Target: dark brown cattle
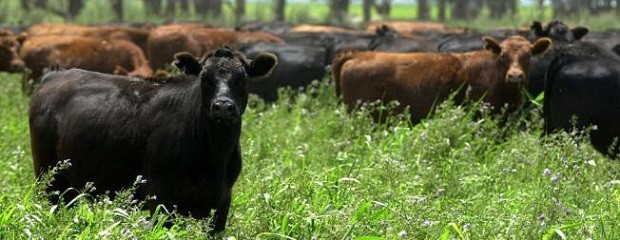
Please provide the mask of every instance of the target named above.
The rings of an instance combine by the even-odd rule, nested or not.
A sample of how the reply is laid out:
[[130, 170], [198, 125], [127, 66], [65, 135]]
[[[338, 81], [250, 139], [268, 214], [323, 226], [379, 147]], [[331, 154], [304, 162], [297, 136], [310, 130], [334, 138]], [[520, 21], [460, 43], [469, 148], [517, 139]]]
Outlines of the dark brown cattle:
[[[401, 103], [396, 112], [403, 111], [405, 107], [410, 107], [411, 121], [416, 122], [427, 116], [433, 105], [447, 98], [452, 91], [462, 88], [455, 100], [461, 103], [465, 98], [473, 100], [481, 99], [491, 105], [496, 113], [507, 104], [510, 111], [515, 109], [522, 101], [522, 96], [519, 84], [527, 84], [525, 77], [531, 56], [543, 53], [551, 45], [551, 39], [543, 38], [532, 44], [524, 38], [515, 36], [508, 39], [499, 44], [492, 38], [485, 37], [485, 50], [466, 53], [402, 53], [363, 52], [346, 54], [339, 56], [334, 60], [332, 76], [337, 87], [337, 94], [342, 94], [343, 100], [348, 106], [351, 111], [358, 102], [373, 102], [379, 100], [386, 102], [397, 101]], [[376, 114], [374, 119], [379, 120]]]
[[176, 25], [168, 25], [158, 27], [152, 30], [149, 36], [147, 46], [147, 55], [153, 69], [161, 69], [171, 62], [174, 54], [178, 52], [186, 51], [191, 53], [196, 56], [201, 56], [206, 53], [224, 45], [231, 46], [234, 50], [242, 44], [262, 41], [267, 42], [284, 43], [283, 40], [271, 34], [259, 32], [247, 32], [235, 31], [231, 29], [209, 28], [203, 28], [202, 26], [194, 24], [180, 24]]
[[128, 71], [126, 75], [131, 76], [145, 77], [152, 75], [152, 71], [141, 49], [136, 45], [129, 41], [123, 40], [106, 40], [99, 38], [91, 37], [69, 36], [41, 36], [26, 39], [20, 52], [20, 57], [24, 60], [26, 67], [32, 71], [30, 76], [31, 80], [35, 81], [44, 74], [43, 73], [46, 68], [78, 68], [105, 73], [115, 73], [115, 71]]
[[24, 67], [24, 62], [20, 59], [19, 55], [20, 41], [22, 37], [18, 37], [14, 35], [11, 31], [0, 29], [0, 71], [4, 71], [8, 72], [13, 73], [21, 72]]
[[28, 37], [52, 35], [71, 36], [76, 36], [99, 37], [107, 40], [116, 39], [121, 39], [130, 41], [136, 44], [143, 50], [145, 49], [148, 35], [151, 30], [124, 26], [89, 26], [68, 24], [50, 23], [44, 23], [40, 24], [34, 25], [27, 30]]

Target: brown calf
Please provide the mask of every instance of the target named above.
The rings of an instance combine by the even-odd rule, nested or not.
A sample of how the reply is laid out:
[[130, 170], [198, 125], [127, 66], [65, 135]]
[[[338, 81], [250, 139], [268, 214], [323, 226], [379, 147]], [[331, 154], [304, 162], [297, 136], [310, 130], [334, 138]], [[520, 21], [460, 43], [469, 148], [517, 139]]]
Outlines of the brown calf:
[[69, 36], [40, 36], [26, 39], [20, 52], [20, 56], [24, 60], [26, 67], [32, 71], [30, 78], [36, 80], [42, 76], [44, 69], [57, 67], [62, 68], [77, 68], [104, 73], [114, 73], [119, 70], [128, 69], [127, 76], [133, 76], [146, 77], [152, 75], [152, 71], [148, 64], [148, 62], [138, 46], [129, 41], [123, 40], [106, 40], [99, 38], [91, 37]]
[[[446, 99], [453, 90], [461, 89], [457, 98], [457, 102], [462, 102], [465, 97], [472, 100], [481, 99], [491, 105], [496, 113], [503, 107], [508, 104], [508, 111], [513, 111], [523, 101], [519, 84], [527, 85], [526, 79], [530, 58], [534, 55], [542, 54], [551, 44], [551, 40], [547, 38], [541, 38], [533, 44], [521, 37], [513, 36], [499, 44], [492, 38], [484, 36], [485, 50], [463, 53], [410, 53], [400, 54], [396, 53], [366, 52], [350, 53], [339, 56], [334, 60], [332, 76], [337, 87], [337, 94], [342, 94], [343, 100], [351, 111], [358, 102], [372, 102], [379, 100], [387, 102], [396, 100], [401, 103], [395, 112], [402, 112], [406, 106], [410, 107], [412, 121], [417, 122], [429, 113], [433, 105]], [[376, 115], [374, 119], [379, 120]]]
[[19, 52], [21, 36], [19, 37], [15, 36], [11, 31], [0, 29], [0, 71], [4, 71], [8, 72], [13, 73], [21, 72], [24, 67], [24, 63], [19, 57], [18, 51]]

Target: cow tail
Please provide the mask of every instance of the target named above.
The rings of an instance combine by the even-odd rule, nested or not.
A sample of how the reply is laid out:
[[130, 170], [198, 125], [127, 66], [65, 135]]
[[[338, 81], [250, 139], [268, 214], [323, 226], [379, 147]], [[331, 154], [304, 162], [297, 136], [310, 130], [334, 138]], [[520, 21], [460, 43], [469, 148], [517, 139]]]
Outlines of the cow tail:
[[338, 53], [334, 58], [332, 62], [331, 69], [331, 78], [335, 85], [336, 96], [340, 96], [341, 94], [340, 83], [341, 69], [344, 64], [349, 60], [353, 58], [354, 56], [358, 51], [345, 51]]

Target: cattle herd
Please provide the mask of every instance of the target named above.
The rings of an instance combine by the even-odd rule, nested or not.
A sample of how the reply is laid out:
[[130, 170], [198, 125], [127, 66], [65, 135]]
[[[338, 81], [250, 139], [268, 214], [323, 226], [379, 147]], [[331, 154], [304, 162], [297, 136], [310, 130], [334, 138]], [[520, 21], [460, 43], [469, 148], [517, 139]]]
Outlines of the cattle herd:
[[[146, 201], [146, 207], [153, 213], [158, 205], [198, 218], [208, 218], [214, 209], [213, 232], [224, 231], [231, 199], [231, 190], [241, 170], [241, 153], [239, 142], [242, 115], [246, 107], [249, 93], [255, 94], [267, 101], [276, 101], [279, 87], [301, 88], [330, 74], [337, 95], [351, 112], [364, 102], [400, 102], [391, 114], [397, 114], [408, 108], [413, 123], [419, 122], [430, 113], [435, 105], [452, 95], [457, 103], [482, 100], [498, 114], [527, 108], [525, 95], [536, 96], [544, 92], [543, 112], [545, 121], [545, 133], [594, 126], [590, 136], [594, 148], [613, 159], [619, 153], [620, 117], [620, 29], [594, 33], [583, 27], [571, 28], [557, 20], [544, 25], [536, 21], [527, 29], [502, 28], [481, 32], [465, 28], [448, 27], [440, 23], [391, 21], [369, 24], [365, 31], [327, 26], [274, 23], [251, 23], [232, 29], [212, 27], [194, 23], [178, 23], [159, 26], [40, 24], [14, 31], [0, 30], [0, 71], [24, 74], [24, 90], [31, 95], [29, 118], [34, 167], [37, 178], [63, 160], [69, 159], [72, 166], [57, 173], [47, 191], [64, 193], [63, 198], [70, 199], [78, 193], [66, 189], [79, 189], [90, 181], [97, 186], [95, 194], [109, 193], [130, 186], [139, 174], [148, 181], [137, 189], [136, 198]], [[383, 120], [378, 112], [372, 112], [375, 122]], [[52, 203], [62, 200], [56, 195], [49, 195]], [[176, 68], [178, 73], [169, 73], [170, 68]]]

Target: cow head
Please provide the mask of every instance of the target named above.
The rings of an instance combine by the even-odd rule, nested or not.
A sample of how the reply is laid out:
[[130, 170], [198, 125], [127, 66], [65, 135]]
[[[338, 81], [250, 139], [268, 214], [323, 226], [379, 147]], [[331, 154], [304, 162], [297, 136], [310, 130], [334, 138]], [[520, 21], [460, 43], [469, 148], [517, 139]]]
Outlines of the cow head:
[[263, 78], [269, 76], [277, 64], [277, 59], [273, 54], [267, 53], [260, 53], [251, 61], [245, 58], [243, 54], [224, 47], [218, 49], [211, 53], [206, 55], [200, 60], [196, 59], [190, 54], [185, 52], [175, 54], [175, 59], [174, 63], [184, 74], [196, 76], [201, 80], [202, 98], [206, 108], [207, 113], [211, 118], [220, 122], [232, 122], [240, 118], [247, 104], [248, 93], [246, 87], [248, 80], [259, 78]]
[[19, 58], [20, 41], [23, 37], [22, 36], [16, 37], [12, 32], [4, 30], [0, 30], [0, 71], [5, 71], [13, 73], [22, 71], [25, 65], [23, 61]]
[[539, 38], [544, 37], [548, 37], [557, 42], [568, 43], [578, 41], [589, 32], [589, 29], [585, 27], [579, 26], [572, 29], [571, 30], [569, 26], [562, 22], [557, 20], [553, 20], [555, 21], [550, 22], [547, 26], [543, 28], [542, 24], [538, 21], [534, 21], [531, 28], [535, 35]]
[[509, 83], [526, 83], [526, 77], [531, 57], [537, 55], [544, 53], [551, 45], [551, 39], [547, 38], [541, 38], [535, 41], [533, 44], [521, 36], [513, 36], [506, 39], [500, 44], [494, 39], [490, 37], [483, 37], [483, 41], [485, 42], [485, 48], [498, 56], [498, 63], [501, 69], [506, 69], [505, 81]]

